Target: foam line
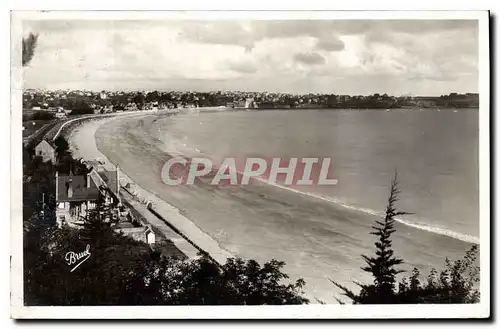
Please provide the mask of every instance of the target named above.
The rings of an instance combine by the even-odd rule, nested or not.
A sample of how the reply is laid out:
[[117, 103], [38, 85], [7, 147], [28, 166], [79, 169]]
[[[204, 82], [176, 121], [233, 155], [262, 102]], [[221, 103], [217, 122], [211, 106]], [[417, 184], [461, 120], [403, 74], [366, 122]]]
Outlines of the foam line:
[[[250, 179], [254, 179], [262, 183], [288, 191], [335, 204], [348, 209], [380, 217], [384, 217], [384, 213], [378, 212], [371, 209], [350, 205], [340, 200], [312, 193], [302, 191], [286, 186], [270, 182], [265, 179], [258, 177], [253, 177]], [[448, 229], [434, 226], [426, 224], [418, 223], [399, 218], [394, 219], [399, 223], [404, 225], [432, 233], [446, 236], [469, 243], [478, 244], [481, 242], [478, 237], [458, 232]], [[207, 156], [198, 149], [190, 147], [185, 143], [174, 138], [169, 134], [166, 135], [168, 142], [163, 143], [170, 145], [169, 150], [173, 152], [166, 152], [176, 157], [180, 155], [186, 158], [193, 156], [185, 153], [198, 153], [198, 156]], [[182, 145], [182, 151], [174, 145]], [[213, 161], [215, 157], [208, 157], [214, 162], [221, 162], [219, 161]], [[237, 171], [238, 174], [243, 175], [243, 172]]]

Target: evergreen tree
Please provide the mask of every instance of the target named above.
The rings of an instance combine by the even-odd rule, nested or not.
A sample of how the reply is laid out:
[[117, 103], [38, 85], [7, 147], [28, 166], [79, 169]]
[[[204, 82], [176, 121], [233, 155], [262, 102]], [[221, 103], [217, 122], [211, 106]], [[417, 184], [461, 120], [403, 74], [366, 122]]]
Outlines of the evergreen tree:
[[376, 251], [374, 256], [370, 257], [362, 255], [367, 265], [361, 269], [373, 275], [373, 284], [364, 284], [356, 283], [362, 288], [358, 296], [347, 288], [333, 281], [331, 281], [343, 291], [344, 295], [351, 299], [356, 304], [381, 304], [394, 303], [396, 294], [395, 288], [396, 278], [396, 274], [403, 272], [395, 267], [403, 263], [402, 259], [396, 257], [393, 250], [391, 236], [395, 231], [394, 226], [396, 217], [409, 213], [397, 211], [395, 206], [399, 192], [397, 185], [397, 172], [391, 183], [389, 198], [385, 213], [385, 217], [383, 221], [375, 220], [376, 225], [371, 227], [375, 230], [370, 233], [378, 237], [378, 241], [375, 242]]
[[58, 156], [61, 156], [69, 152], [69, 144], [66, 140], [65, 138], [60, 135], [54, 140], [54, 142], [56, 149], [55, 149]]

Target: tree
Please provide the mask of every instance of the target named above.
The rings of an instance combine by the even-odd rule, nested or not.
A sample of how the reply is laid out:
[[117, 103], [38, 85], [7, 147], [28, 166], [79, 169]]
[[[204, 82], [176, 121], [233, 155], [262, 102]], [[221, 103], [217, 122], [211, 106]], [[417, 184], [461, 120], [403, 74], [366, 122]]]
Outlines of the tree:
[[54, 143], [56, 147], [55, 149], [57, 154], [60, 155], [61, 155], [65, 154], [69, 152], [69, 145], [65, 138], [60, 135], [54, 140]]
[[151, 91], [153, 92], [148, 92], [145, 97], [145, 100], [148, 102], [158, 101], [160, 100], [160, 96], [158, 92], [159, 91]]
[[51, 120], [55, 118], [55, 115], [52, 113], [45, 111], [40, 110], [33, 113], [31, 120]]
[[94, 111], [86, 101], [78, 99], [74, 101], [71, 107], [67, 107], [71, 110], [70, 115], [75, 115], [92, 114], [95, 112]]
[[146, 100], [146, 99], [145, 95], [142, 92], [138, 92], [133, 96], [132, 101], [137, 104], [138, 107], [142, 107], [142, 106]]
[[156, 278], [152, 278], [150, 282], [156, 282], [168, 292], [166, 298], [167, 304], [184, 305], [268, 305], [301, 304], [310, 302], [303, 295], [302, 288], [306, 283], [301, 279], [289, 284], [281, 283], [289, 277], [282, 272], [283, 262], [272, 260], [262, 266], [254, 260], [245, 261], [239, 258], [230, 258], [221, 267], [206, 257], [202, 257], [196, 260], [185, 262], [180, 262], [174, 265], [168, 263], [161, 267], [165, 272], [149, 271], [151, 273], [161, 273]]
[[362, 289], [358, 296], [347, 288], [333, 281], [334, 284], [343, 290], [344, 294], [352, 300], [355, 304], [359, 303], [366, 304], [381, 304], [394, 303], [395, 299], [395, 292], [396, 274], [403, 272], [395, 267], [402, 264], [403, 260], [394, 256], [394, 251], [392, 247], [391, 235], [395, 232], [394, 226], [395, 222], [395, 217], [407, 214], [406, 212], [398, 212], [395, 207], [398, 197], [399, 191], [397, 187], [397, 172], [391, 183], [389, 198], [385, 213], [384, 221], [376, 220], [371, 234], [379, 237], [375, 244], [376, 251], [373, 257], [362, 255], [367, 265], [361, 269], [372, 274], [374, 281], [371, 285], [357, 283]]
[[419, 280], [420, 273], [418, 269], [414, 269], [410, 278], [404, 278], [399, 284], [398, 295], [397, 297], [398, 303], [430, 303], [434, 304], [443, 303], [475, 303], [479, 302], [479, 291], [476, 289], [479, 282], [479, 266], [476, 265], [478, 252], [478, 245], [473, 245], [462, 260], [458, 260], [452, 263], [449, 259], [445, 259], [445, 268], [439, 273], [433, 268], [424, 283]]
[[37, 42], [38, 38], [37, 34], [30, 33], [27, 37], [22, 39], [22, 65], [24, 66], [28, 65], [31, 60], [33, 57]]

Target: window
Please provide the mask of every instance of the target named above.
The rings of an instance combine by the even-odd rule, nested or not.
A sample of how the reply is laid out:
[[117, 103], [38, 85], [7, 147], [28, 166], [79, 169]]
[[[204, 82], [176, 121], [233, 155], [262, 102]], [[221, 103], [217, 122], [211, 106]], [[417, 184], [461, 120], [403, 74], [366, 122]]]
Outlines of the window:
[[65, 204], [66, 203], [62, 202], [58, 204], [58, 208], [60, 209], [64, 209], [65, 208]]

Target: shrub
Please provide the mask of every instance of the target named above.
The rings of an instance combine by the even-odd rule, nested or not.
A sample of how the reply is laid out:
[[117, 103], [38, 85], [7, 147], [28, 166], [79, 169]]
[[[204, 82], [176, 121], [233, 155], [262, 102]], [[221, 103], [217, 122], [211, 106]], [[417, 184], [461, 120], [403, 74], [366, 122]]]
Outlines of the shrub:
[[415, 268], [409, 278], [405, 278], [399, 283], [398, 298], [400, 303], [431, 303], [435, 304], [440, 303], [478, 303], [480, 295], [477, 287], [479, 283], [479, 268], [476, 264], [478, 252], [478, 246], [474, 244], [461, 261], [460, 259], [452, 263], [447, 257], [444, 269], [438, 274], [437, 270], [433, 268], [427, 278], [426, 282], [419, 281], [420, 271]]
[[37, 111], [33, 112], [32, 116], [32, 120], [51, 120], [55, 118], [55, 116], [53, 113], [45, 111], [39, 110], [41, 111]]
[[88, 107], [80, 107], [71, 110], [70, 115], [76, 115], [93, 114], [94, 112], [94, 110], [92, 108]]

